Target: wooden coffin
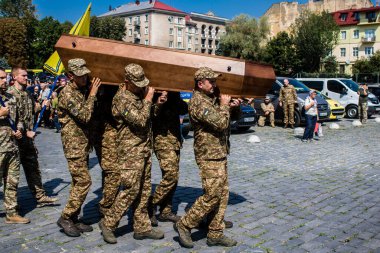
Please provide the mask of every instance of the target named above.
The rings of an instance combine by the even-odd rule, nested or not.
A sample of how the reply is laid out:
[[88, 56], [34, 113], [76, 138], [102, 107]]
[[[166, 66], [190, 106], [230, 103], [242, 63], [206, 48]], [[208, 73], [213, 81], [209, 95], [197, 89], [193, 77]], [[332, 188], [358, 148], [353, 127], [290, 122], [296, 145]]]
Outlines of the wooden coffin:
[[179, 50], [132, 44], [118, 41], [87, 37], [68, 35], [63, 35], [59, 40], [55, 46], [65, 67], [69, 59], [76, 58], [82, 58], [86, 60], [88, 68], [92, 71], [91, 76], [100, 77], [103, 83], [112, 84], [118, 84], [124, 82], [124, 67], [130, 63], [137, 63], [143, 67], [146, 75], [150, 81], [150, 86], [160, 90], [185, 91], [192, 91], [194, 86], [194, 74], [199, 67], [206, 66], [222, 74], [217, 83], [222, 93], [231, 95], [236, 97], [240, 96], [245, 97], [263, 97], [271, 87], [275, 79], [275, 74], [271, 65], [260, 64], [237, 59], [195, 53]]

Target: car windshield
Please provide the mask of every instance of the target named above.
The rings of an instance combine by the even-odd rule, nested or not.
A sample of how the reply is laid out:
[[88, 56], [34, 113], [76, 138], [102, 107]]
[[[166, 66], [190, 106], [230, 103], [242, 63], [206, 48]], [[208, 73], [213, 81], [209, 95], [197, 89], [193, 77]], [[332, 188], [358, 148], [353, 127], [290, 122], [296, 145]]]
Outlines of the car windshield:
[[355, 82], [349, 79], [340, 79], [340, 81], [344, 83], [346, 85], [352, 90], [355, 92], [357, 92], [359, 88], [359, 85]]
[[[307, 93], [311, 90], [309, 88], [302, 83], [295, 79], [288, 79], [290, 84], [292, 84], [296, 90], [297, 93]], [[283, 84], [284, 84], [284, 80], [286, 79], [277, 79]]]

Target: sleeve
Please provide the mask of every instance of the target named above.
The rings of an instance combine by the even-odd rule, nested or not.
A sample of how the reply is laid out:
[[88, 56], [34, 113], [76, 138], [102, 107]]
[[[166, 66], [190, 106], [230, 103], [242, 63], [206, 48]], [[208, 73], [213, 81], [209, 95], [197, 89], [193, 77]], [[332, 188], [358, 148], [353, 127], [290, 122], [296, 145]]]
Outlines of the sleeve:
[[139, 109], [139, 107], [135, 104], [137, 103], [129, 103], [120, 99], [117, 99], [113, 105], [113, 108], [114, 116], [121, 118], [126, 122], [133, 125], [138, 127], [145, 128], [149, 123], [150, 115], [151, 111], [152, 103], [145, 100], [143, 100], [143, 107]]
[[282, 88], [280, 89], [279, 100], [281, 102], [283, 102], [284, 98], [284, 94], [282, 93], [284, 93], [284, 89]]
[[94, 96], [90, 96], [84, 101], [77, 101], [80, 99], [75, 99], [74, 97], [70, 96], [72, 94], [65, 94], [59, 98], [58, 103], [58, 108], [65, 111], [73, 118], [77, 121], [81, 123], [87, 124], [90, 120], [94, 109], [94, 102], [96, 101], [96, 97]]
[[261, 107], [262, 110], [265, 114], [266, 110], [264, 103], [261, 103], [260, 107]]
[[296, 90], [293, 86], [292, 92], [295, 103], [297, 100], [297, 95]]
[[230, 117], [229, 106], [227, 106], [223, 105], [218, 108], [216, 108], [210, 105], [206, 105], [198, 103], [194, 103], [193, 108], [190, 109], [190, 116], [194, 119], [202, 123], [203, 123], [212, 129], [216, 131], [222, 131], [226, 130], [229, 126], [230, 122]]

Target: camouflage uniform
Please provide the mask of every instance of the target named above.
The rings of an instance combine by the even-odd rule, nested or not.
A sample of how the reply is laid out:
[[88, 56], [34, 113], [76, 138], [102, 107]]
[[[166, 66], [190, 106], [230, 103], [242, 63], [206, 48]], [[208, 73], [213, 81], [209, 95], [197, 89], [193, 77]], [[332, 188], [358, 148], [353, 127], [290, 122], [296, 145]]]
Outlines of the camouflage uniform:
[[[368, 115], [367, 113], [368, 109], [368, 95], [364, 95], [364, 88], [360, 87], [358, 92], [359, 94], [358, 111], [359, 119], [363, 124], [367, 123]], [[368, 89], [365, 89], [366, 93], [368, 94]]]
[[282, 108], [283, 106], [284, 116], [284, 124], [288, 124], [293, 125], [295, 124], [294, 119], [294, 106], [297, 100], [297, 96], [296, 91], [293, 85], [289, 84], [288, 83], [287, 87], [283, 86], [280, 90], [279, 101], [283, 102]]
[[[112, 231], [116, 229], [122, 217], [127, 209], [134, 203], [134, 210], [133, 227], [135, 233], [144, 233], [152, 230], [151, 223], [148, 213], [148, 203], [151, 192], [151, 150], [152, 146], [151, 139], [151, 111], [152, 103], [137, 96], [128, 90], [123, 90], [122, 85], [113, 99], [112, 108], [112, 113], [118, 123], [117, 153], [121, 176], [121, 184], [125, 189], [119, 192], [114, 203], [105, 216], [103, 222], [104, 227]], [[135, 64], [131, 64], [126, 67], [126, 73], [135, 73], [135, 76], [139, 76], [144, 79], [141, 81], [145, 86], [150, 82], [145, 77], [142, 68]], [[128, 81], [132, 77], [127, 77]]]
[[[272, 103], [264, 104], [266, 103], [261, 103], [261, 108], [264, 114], [260, 116], [258, 123], [259, 126], [263, 126], [265, 125], [265, 121], [269, 116], [270, 123], [273, 127], [274, 125], [274, 107]], [[265, 115], [265, 111], [266, 112], [269, 111], [269, 114], [267, 115]]]
[[[94, 108], [95, 96], [90, 96], [86, 99], [85, 95], [87, 91], [79, 89], [74, 83], [69, 83], [64, 87], [59, 96], [58, 111], [59, 120], [62, 126], [61, 137], [64, 154], [67, 160], [69, 169], [72, 179], [70, 194], [68, 201], [61, 215], [65, 219], [76, 219], [80, 213], [81, 207], [86, 197], [91, 185], [91, 178], [89, 172], [88, 166], [90, 146], [89, 137], [89, 123], [91, 119]], [[69, 60], [69, 69], [75, 69], [79, 65], [82, 72], [90, 72], [87, 68], [82, 65], [81, 59], [75, 59], [76, 61]]]
[[112, 112], [111, 108], [112, 104], [112, 99], [115, 93], [115, 86], [102, 86], [98, 93], [99, 95], [98, 101], [95, 105], [94, 114], [91, 121], [91, 144], [95, 149], [102, 171], [102, 183], [103, 195], [101, 200], [99, 203], [99, 209], [103, 216], [112, 205], [117, 195], [120, 183], [120, 173], [117, 161], [117, 132], [116, 125], [117, 123], [112, 116]]
[[179, 93], [169, 92], [167, 102], [160, 106], [155, 106], [153, 121], [153, 145], [155, 154], [159, 162], [162, 174], [162, 179], [157, 187], [156, 187], [152, 202], [153, 205], [160, 205], [160, 210], [161, 214], [170, 214], [172, 211], [172, 199], [176, 189], [179, 177], [179, 166], [180, 150], [182, 143], [180, 128], [180, 123], [179, 116], [187, 113], [187, 104], [181, 100]]
[[[208, 229], [208, 238], [219, 238], [223, 236], [223, 230], [225, 226], [223, 221], [228, 202], [229, 190], [228, 185], [227, 162], [227, 156], [229, 152], [229, 141], [230, 107], [225, 105], [220, 105], [216, 97], [210, 97], [199, 91], [195, 91], [189, 103], [189, 109], [190, 117], [194, 130], [194, 149], [196, 161], [200, 169], [200, 173], [204, 194], [196, 200], [196, 201], [180, 222], [186, 227], [191, 229], [197, 227], [203, 218], [207, 215], [208, 220], [210, 221]], [[211, 79], [210, 74], [211, 69], [207, 68], [201, 68], [196, 73], [195, 80], [201, 80], [207, 77]]]
[[[10, 124], [6, 116], [0, 118], [0, 186], [1, 186], [4, 179], [4, 205], [8, 216], [11, 216], [17, 213], [16, 209], [17, 205], [17, 190], [19, 181], [20, 171], [20, 165], [19, 154], [16, 140], [13, 135], [13, 131], [10, 126]], [[0, 95], [5, 104], [8, 106], [10, 112], [10, 116], [13, 121], [19, 116], [16, 104], [16, 99], [10, 94], [6, 92], [2, 94], [0, 89]], [[22, 126], [20, 124], [20, 129]]]
[[18, 129], [23, 133], [23, 138], [18, 141], [18, 146], [20, 154], [20, 160], [24, 170], [28, 186], [36, 200], [38, 201], [42, 199], [46, 196], [45, 191], [42, 184], [41, 173], [39, 166], [38, 159], [38, 152], [36, 147], [35, 147], [33, 139], [28, 138], [25, 133], [33, 130], [34, 118], [34, 101], [30, 94], [22, 90], [18, 90], [15, 86], [11, 86], [8, 91], [10, 93], [15, 97], [17, 102], [17, 106], [20, 112], [20, 117], [15, 121], [18, 127], [22, 126], [23, 127]]

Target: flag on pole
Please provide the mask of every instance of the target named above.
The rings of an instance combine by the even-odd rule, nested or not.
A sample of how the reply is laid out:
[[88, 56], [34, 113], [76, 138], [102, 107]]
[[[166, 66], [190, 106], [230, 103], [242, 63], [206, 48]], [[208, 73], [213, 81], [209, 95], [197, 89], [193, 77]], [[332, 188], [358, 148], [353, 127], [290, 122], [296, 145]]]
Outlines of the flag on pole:
[[[82, 17], [80, 18], [72, 28], [69, 33], [69, 34], [82, 36], [89, 36], [90, 30], [90, 21], [91, 3], [90, 3]], [[55, 51], [45, 63], [43, 67], [46, 70], [55, 75], [59, 75], [63, 72], [64, 68], [64, 67], [60, 58], [57, 51]]]

